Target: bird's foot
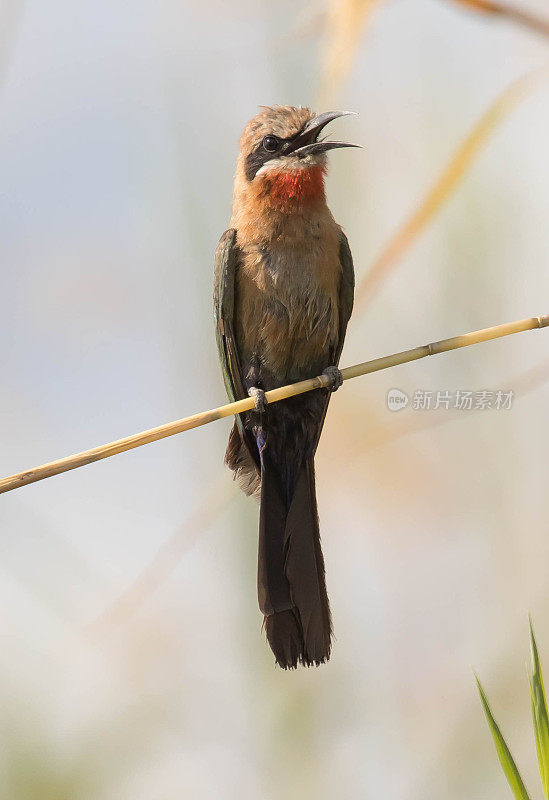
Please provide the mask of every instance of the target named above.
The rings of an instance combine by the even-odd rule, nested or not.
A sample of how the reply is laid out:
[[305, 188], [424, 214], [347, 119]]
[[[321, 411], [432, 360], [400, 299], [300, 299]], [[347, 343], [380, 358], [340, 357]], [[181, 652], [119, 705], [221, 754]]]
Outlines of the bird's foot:
[[264, 390], [260, 389], [256, 387], [251, 387], [248, 391], [248, 395], [254, 399], [255, 409], [258, 413], [264, 413], [266, 409], [267, 403]]
[[335, 366], [330, 366], [324, 369], [322, 374], [328, 378], [330, 382], [327, 388], [333, 392], [337, 391], [343, 383], [343, 379], [341, 371]]

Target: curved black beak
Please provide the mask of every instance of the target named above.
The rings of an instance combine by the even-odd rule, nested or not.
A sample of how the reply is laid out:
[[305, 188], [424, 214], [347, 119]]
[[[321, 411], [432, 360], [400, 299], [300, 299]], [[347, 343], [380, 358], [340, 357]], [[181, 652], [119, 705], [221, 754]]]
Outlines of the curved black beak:
[[338, 118], [343, 116], [356, 114], [356, 112], [342, 111], [331, 111], [320, 114], [309, 121], [298, 135], [290, 142], [285, 149], [284, 154], [292, 154], [302, 158], [309, 155], [321, 153], [333, 149], [347, 147], [360, 147], [360, 145], [345, 142], [335, 141], [317, 141], [318, 136], [325, 126], [330, 122]]

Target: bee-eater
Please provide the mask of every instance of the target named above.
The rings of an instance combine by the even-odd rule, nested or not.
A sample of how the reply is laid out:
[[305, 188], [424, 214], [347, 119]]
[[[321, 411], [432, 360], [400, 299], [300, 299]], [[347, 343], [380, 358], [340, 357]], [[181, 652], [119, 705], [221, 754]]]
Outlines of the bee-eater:
[[254, 396], [255, 410], [237, 416], [229, 438], [225, 459], [244, 491], [260, 498], [258, 573], [258, 595], [268, 640], [278, 664], [284, 668], [324, 663], [330, 656], [332, 627], [320, 538], [315, 490], [314, 457], [330, 398], [330, 389], [319, 389], [269, 405], [265, 403], [265, 391], [326, 372], [334, 391], [341, 383], [341, 374], [337, 368], [353, 303], [354, 275], [352, 258], [346, 236], [334, 220], [326, 202], [324, 180], [329, 149], [357, 146], [345, 142], [317, 140], [327, 123], [349, 112], [329, 112], [315, 116], [307, 107], [265, 106], [245, 127], [240, 140], [230, 227], [222, 236], [216, 252], [214, 301], [217, 342], [227, 391], [231, 400]]

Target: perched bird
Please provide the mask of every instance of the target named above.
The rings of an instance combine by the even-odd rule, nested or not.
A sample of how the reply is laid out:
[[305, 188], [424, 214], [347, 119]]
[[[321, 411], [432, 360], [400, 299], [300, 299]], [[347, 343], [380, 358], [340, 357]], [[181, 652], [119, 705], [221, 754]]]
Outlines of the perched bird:
[[317, 139], [327, 123], [349, 112], [329, 112], [316, 116], [307, 107], [265, 106], [245, 127], [240, 140], [230, 227], [222, 236], [216, 252], [214, 301], [217, 342], [226, 388], [232, 401], [253, 395], [256, 409], [236, 417], [224, 458], [245, 492], [260, 498], [258, 594], [268, 640], [278, 664], [284, 668], [324, 663], [330, 657], [332, 626], [326, 586], [315, 491], [314, 457], [328, 406], [331, 389], [319, 389], [269, 405], [265, 403], [264, 391], [326, 372], [334, 390], [341, 384], [341, 374], [337, 368], [353, 303], [354, 277], [352, 258], [346, 236], [327, 208], [324, 185], [328, 150], [357, 145]]

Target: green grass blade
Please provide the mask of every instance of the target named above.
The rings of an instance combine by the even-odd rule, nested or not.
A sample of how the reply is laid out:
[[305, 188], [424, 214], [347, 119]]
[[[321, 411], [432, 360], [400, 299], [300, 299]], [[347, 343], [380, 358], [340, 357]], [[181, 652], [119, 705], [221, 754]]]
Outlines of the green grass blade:
[[530, 799], [516, 765], [498, 725], [493, 716], [487, 698], [478, 678], [475, 676], [481, 700], [484, 710], [492, 735], [499, 760], [516, 800], [530, 800]]
[[547, 708], [547, 704], [539, 655], [531, 621], [530, 618], [530, 637], [532, 668], [532, 674], [530, 678], [530, 689], [533, 720], [540, 773], [545, 797], [549, 800], [549, 718]]
[[542, 745], [540, 738], [540, 732], [538, 722], [537, 702], [535, 689], [532, 677], [528, 675], [530, 687], [531, 706], [535, 737], [536, 747], [541, 779], [545, 795], [547, 797], [546, 785], [545, 781], [546, 777], [545, 767], [543, 762]]

